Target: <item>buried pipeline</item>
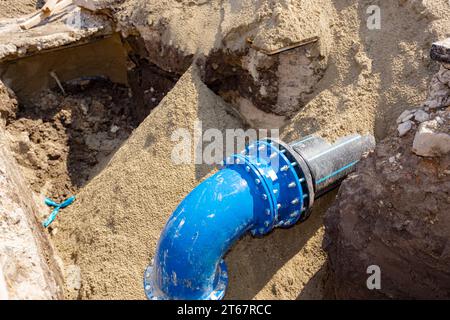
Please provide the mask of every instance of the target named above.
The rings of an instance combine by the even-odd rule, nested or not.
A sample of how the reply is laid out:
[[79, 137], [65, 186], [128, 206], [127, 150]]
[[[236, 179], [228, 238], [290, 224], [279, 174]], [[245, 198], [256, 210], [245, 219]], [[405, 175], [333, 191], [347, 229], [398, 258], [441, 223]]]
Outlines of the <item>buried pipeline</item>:
[[216, 300], [224, 297], [228, 282], [227, 268], [223, 258], [226, 253], [238, 239], [248, 232], [255, 236], [264, 236], [277, 227], [288, 228], [307, 218], [316, 199], [336, 187], [355, 167], [365, 152], [372, 151], [376, 143], [372, 136], [354, 135], [342, 138], [331, 144], [316, 135], [312, 135], [288, 144], [281, 141], [268, 139], [255, 142], [249, 145], [239, 154], [232, 155], [225, 160], [221, 170], [197, 186], [180, 204], [170, 218], [161, 234], [152, 264], [146, 270], [144, 276], [144, 288], [147, 299], [162, 300], [172, 299], [195, 300]]

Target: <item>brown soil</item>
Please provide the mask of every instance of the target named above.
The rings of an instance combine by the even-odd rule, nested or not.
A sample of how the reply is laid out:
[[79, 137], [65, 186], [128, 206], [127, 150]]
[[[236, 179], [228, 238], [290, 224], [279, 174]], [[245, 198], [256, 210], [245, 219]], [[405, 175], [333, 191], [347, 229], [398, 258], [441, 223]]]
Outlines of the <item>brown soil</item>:
[[[390, 137], [379, 143], [375, 152], [342, 184], [337, 200], [327, 213], [325, 223], [327, 232], [324, 245], [329, 255], [334, 287], [332, 292], [338, 299], [450, 299], [450, 275], [448, 271], [450, 260], [448, 237], [450, 230], [450, 178], [450, 154], [438, 158], [422, 158], [412, 153], [411, 147], [414, 134], [410, 133], [404, 138]], [[369, 276], [365, 271], [369, 265], [378, 265], [381, 270], [381, 290], [367, 290], [366, 281]]]
[[7, 125], [7, 131], [11, 135], [13, 151], [19, 164], [32, 172], [27, 176], [34, 191], [48, 196], [57, 200], [62, 200], [76, 193], [89, 179], [93, 167], [104, 162], [111, 154], [129, 135], [134, 127], [128, 93], [128, 88], [110, 83], [102, 80], [94, 81], [85, 80], [81, 84], [66, 88], [68, 95], [65, 96], [56, 91], [43, 92], [33, 105], [21, 105], [14, 120]]
[[[38, 194], [49, 197], [57, 201], [61, 201], [73, 195], [104, 167], [116, 150], [128, 137], [144, 116], [160, 101], [171, 84], [166, 81], [150, 81], [156, 77], [147, 75], [145, 86], [148, 85], [149, 91], [143, 94], [147, 101], [145, 108], [137, 109], [128, 87], [112, 83], [106, 79], [94, 78], [63, 83], [66, 94], [62, 94], [59, 88], [43, 92], [30, 103], [20, 104], [17, 110], [9, 110], [6, 130], [10, 137], [12, 151], [18, 163], [23, 169], [25, 175], [33, 190]], [[57, 222], [51, 228], [57, 228]]]
[[12, 1], [4, 0], [0, 0], [0, 18], [10, 18], [17, 17], [21, 15], [31, 13], [36, 10], [37, 3], [38, 5], [40, 0], [16, 0]]

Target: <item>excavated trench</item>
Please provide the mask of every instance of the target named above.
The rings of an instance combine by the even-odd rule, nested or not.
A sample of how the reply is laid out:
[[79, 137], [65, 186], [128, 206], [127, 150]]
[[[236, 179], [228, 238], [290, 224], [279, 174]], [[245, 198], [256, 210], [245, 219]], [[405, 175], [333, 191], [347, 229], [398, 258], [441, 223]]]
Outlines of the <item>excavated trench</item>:
[[7, 119], [6, 130], [12, 140], [11, 149], [33, 191], [58, 201], [62, 201], [75, 193], [104, 168], [117, 149], [124, 143], [132, 132], [159, 103], [177, 82], [179, 75], [162, 70], [131, 48], [137, 41], [133, 38], [124, 41], [118, 34], [109, 37], [95, 40], [86, 44], [55, 50], [8, 62], [0, 66], [0, 72], [2, 79], [14, 92], [18, 99], [18, 106], [15, 114]]
[[[148, 47], [140, 36], [135, 35], [124, 38], [119, 34], [90, 40], [86, 43], [59, 48], [19, 59], [5, 62], [0, 66], [1, 79], [18, 96], [19, 106], [15, 116], [8, 119], [6, 128], [12, 138], [12, 149], [18, 162], [22, 167], [34, 191], [60, 201], [75, 193], [104, 168], [113, 154], [174, 86], [179, 78], [193, 62], [194, 56], [185, 56], [174, 48], [158, 43], [153, 47]], [[207, 57], [198, 58], [196, 62], [200, 67], [202, 79], [209, 88], [233, 106], [252, 127], [276, 128], [282, 125], [286, 116], [291, 116], [312, 98], [315, 86], [324, 74], [323, 58], [314, 43], [292, 49], [282, 55], [266, 55], [252, 49], [231, 53], [224, 51], [215, 51]], [[294, 77], [288, 75], [293, 67], [297, 72]]]
[[[437, 183], [421, 183], [414, 172], [422, 162], [426, 182], [433, 176], [437, 166], [413, 157], [409, 150], [412, 134], [402, 140], [397, 137], [395, 121], [405, 109], [415, 109], [423, 103], [431, 77], [438, 69], [428, 58], [429, 44], [448, 35], [448, 4], [407, 1], [382, 4], [383, 32], [367, 28], [367, 8], [375, 3], [362, 1], [303, 1], [291, 4], [274, 3], [273, 8], [236, 2], [228, 6], [188, 1], [173, 1], [174, 5], [132, 1], [113, 14], [83, 14], [87, 24], [80, 41], [63, 25], [51, 22], [27, 33], [31, 37], [14, 39], [12, 59], [1, 57], [0, 78], [17, 96], [19, 105], [6, 119], [6, 130], [11, 142], [10, 146], [23, 174], [35, 193], [60, 201], [76, 193], [77, 201], [60, 215], [50, 230], [65, 281], [65, 297], [71, 299], [128, 299], [145, 298], [142, 286], [142, 273], [152, 257], [162, 229], [173, 209], [214, 167], [203, 165], [176, 166], [166, 157], [172, 150], [171, 134], [176, 126], [189, 128], [200, 119], [208, 128], [281, 128], [282, 139], [289, 142], [315, 132], [330, 140], [353, 133], [374, 133], [383, 147], [361, 168], [370, 174], [346, 183], [335, 203], [335, 192], [317, 202], [310, 219], [295, 228], [276, 231], [261, 239], [243, 237], [225, 258], [230, 271], [230, 284], [226, 299], [320, 299], [324, 297], [355, 297], [350, 291], [335, 296], [333, 273], [343, 275], [339, 287], [345, 291], [349, 279], [357, 280], [366, 294], [366, 270], [356, 257], [362, 252], [367, 263], [377, 263], [371, 258], [392, 249], [384, 240], [399, 243], [398, 252], [406, 253], [404, 242], [411, 237], [410, 257], [417, 257], [416, 243], [433, 235], [433, 242], [424, 241], [424, 253], [445, 251], [446, 230], [433, 231], [445, 224], [434, 223], [436, 213], [447, 212], [437, 206], [447, 194], [433, 190]], [[41, 42], [48, 46], [61, 42], [70, 44], [38, 52], [35, 36], [39, 32], [54, 36], [60, 27], [63, 31], [56, 42]], [[361, 249], [351, 252], [347, 249], [355, 245], [355, 232], [340, 228], [356, 221], [361, 228]], [[418, 220], [417, 209], [424, 206], [432, 222]], [[38, 208], [28, 215], [42, 220], [49, 210]], [[368, 239], [366, 228], [373, 228], [372, 217], [378, 217], [376, 232]], [[380, 170], [389, 177], [373, 187]], [[333, 252], [339, 253], [337, 260], [344, 269], [333, 266]], [[395, 137], [395, 149], [381, 139]], [[411, 209], [400, 201], [407, 193]], [[344, 237], [332, 246], [330, 240], [337, 239], [339, 230]], [[375, 191], [380, 193], [368, 204], [367, 197]], [[368, 240], [373, 242], [373, 256], [367, 249]], [[327, 230], [323, 222], [324, 213], [328, 209]], [[322, 241], [326, 233], [327, 252], [323, 250]], [[405, 188], [394, 189], [403, 178]], [[446, 79], [436, 92], [448, 87]], [[1, 42], [10, 44], [7, 32]], [[423, 192], [425, 184], [429, 186], [428, 196]], [[410, 260], [403, 259], [404, 266], [411, 266]], [[35, 54], [24, 57], [30, 48]], [[11, 48], [3, 46], [3, 55]], [[382, 212], [390, 213], [387, 221]]]

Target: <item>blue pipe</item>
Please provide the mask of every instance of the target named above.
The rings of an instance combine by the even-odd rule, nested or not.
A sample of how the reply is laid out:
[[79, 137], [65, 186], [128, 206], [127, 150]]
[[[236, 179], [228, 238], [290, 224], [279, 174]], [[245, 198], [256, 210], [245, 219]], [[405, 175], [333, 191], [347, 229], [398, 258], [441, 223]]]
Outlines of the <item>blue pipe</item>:
[[[161, 235], [152, 264], [146, 269], [144, 277], [144, 290], [149, 299], [165, 300], [170, 299], [199, 300], [218, 300], [224, 297], [228, 282], [227, 270], [223, 257], [235, 242], [249, 231], [255, 236], [263, 236], [277, 227], [290, 227], [299, 221], [307, 218], [315, 196], [315, 182], [313, 172], [319, 172], [323, 181], [332, 179], [326, 177], [323, 169], [319, 166], [311, 171], [306, 158], [301, 155], [309, 150], [305, 140], [298, 142], [292, 147], [279, 141], [263, 140], [251, 144], [240, 154], [233, 155], [225, 160], [223, 169], [200, 184], [182, 201], [170, 218]], [[326, 170], [334, 176], [349, 169], [337, 169], [328, 165]]]
[[221, 259], [235, 241], [253, 226], [253, 213], [263, 206], [262, 200], [253, 202], [252, 190], [255, 185], [249, 184], [241, 172], [231, 169], [225, 169], [205, 181], [190, 193], [178, 207], [168, 222], [162, 235], [155, 261], [156, 285], [169, 294], [171, 299], [203, 299], [219, 298], [223, 297], [226, 281], [226, 268]]

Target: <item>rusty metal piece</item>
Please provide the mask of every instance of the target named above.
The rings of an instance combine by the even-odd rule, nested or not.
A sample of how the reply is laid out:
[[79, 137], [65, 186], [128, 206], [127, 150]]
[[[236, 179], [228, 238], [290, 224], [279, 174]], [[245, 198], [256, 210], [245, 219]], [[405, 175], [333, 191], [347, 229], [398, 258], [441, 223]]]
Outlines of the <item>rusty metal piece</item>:
[[315, 37], [305, 39], [294, 43], [290, 45], [276, 49], [269, 51], [265, 49], [255, 46], [250, 38], [247, 38], [246, 40], [254, 50], [258, 51], [270, 56], [273, 55], [282, 53], [291, 50], [295, 49], [302, 46], [317, 42], [320, 38], [317, 36], [313, 36]]

